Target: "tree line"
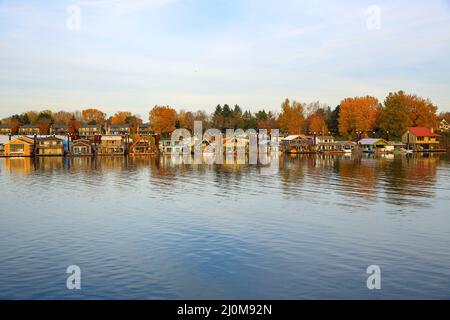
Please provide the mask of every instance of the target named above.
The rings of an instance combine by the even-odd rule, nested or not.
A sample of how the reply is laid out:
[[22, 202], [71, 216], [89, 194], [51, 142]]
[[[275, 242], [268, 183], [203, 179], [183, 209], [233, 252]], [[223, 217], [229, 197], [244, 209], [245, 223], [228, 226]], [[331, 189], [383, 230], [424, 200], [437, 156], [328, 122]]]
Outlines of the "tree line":
[[[405, 132], [407, 127], [416, 126], [422, 126], [430, 128], [437, 128], [439, 120], [446, 119], [450, 124], [450, 112], [437, 114], [438, 108], [429, 100], [416, 95], [398, 91], [388, 95], [382, 103], [376, 98], [371, 96], [344, 98], [337, 107], [332, 108], [319, 102], [307, 103], [286, 99], [282, 102], [280, 110], [275, 112], [264, 109], [254, 112], [244, 110], [238, 105], [231, 106], [227, 104], [216, 106], [213, 113], [209, 114], [201, 110], [194, 112], [182, 110], [178, 112], [170, 106], [155, 106], [149, 111], [148, 121], [152, 129], [156, 133], [167, 135], [177, 128], [184, 128], [193, 131], [195, 121], [202, 121], [203, 129], [216, 128], [221, 130], [230, 129], [278, 129], [285, 134], [297, 134], [338, 135], [344, 138], [349, 139], [365, 136], [391, 137], [398, 138]], [[30, 111], [15, 115], [1, 120], [1, 124], [9, 125], [15, 134], [21, 125], [37, 125], [44, 134], [49, 132], [50, 126], [55, 125], [64, 125], [69, 127], [69, 131], [76, 131], [78, 127], [84, 124], [93, 125], [129, 125], [134, 132], [145, 121], [139, 116], [126, 111], [120, 111], [109, 117], [101, 110], [91, 108], [80, 111], [72, 112], [61, 111], [55, 112], [48, 110], [38, 112]]]

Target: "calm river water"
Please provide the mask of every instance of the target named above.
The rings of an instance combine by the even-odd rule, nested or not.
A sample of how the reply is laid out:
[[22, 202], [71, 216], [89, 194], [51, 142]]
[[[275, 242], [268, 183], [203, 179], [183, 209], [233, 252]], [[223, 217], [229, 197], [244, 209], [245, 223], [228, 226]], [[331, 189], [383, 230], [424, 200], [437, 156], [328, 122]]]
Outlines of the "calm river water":
[[[169, 158], [137, 158], [63, 159], [59, 158], [23, 159], [0, 159], [0, 299], [101, 299], [105, 298], [148, 299], [298, 299], [320, 298], [369, 299], [426, 298], [450, 299], [450, 156], [436, 154], [427, 156], [403, 156], [376, 158], [365, 155], [281, 157], [278, 166], [272, 168], [250, 165], [186, 165]], [[77, 264], [81, 269], [81, 291], [71, 291], [66, 288], [66, 267]], [[381, 290], [368, 291], [366, 268], [377, 264], [381, 269]]]

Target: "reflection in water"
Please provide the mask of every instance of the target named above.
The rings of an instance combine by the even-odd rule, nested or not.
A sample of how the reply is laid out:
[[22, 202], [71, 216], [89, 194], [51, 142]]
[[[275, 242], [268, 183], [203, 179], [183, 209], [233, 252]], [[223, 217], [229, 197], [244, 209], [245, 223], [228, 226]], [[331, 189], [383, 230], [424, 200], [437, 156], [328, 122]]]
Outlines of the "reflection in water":
[[[445, 154], [382, 156], [356, 154], [352, 155], [291, 155], [272, 158], [272, 165], [228, 163], [221, 165], [211, 164], [211, 159], [204, 159], [204, 164], [186, 164], [186, 159], [169, 157], [29, 158], [0, 158], [0, 191], [2, 198], [0, 209], [0, 268], [1, 298], [212, 298], [216, 299], [317, 298], [374, 298], [365, 287], [365, 269], [372, 264], [379, 264], [385, 270], [382, 291], [376, 298], [449, 298], [450, 232], [450, 167], [449, 156]], [[81, 292], [69, 293], [65, 289], [65, 267], [79, 263], [88, 280]]]
[[[404, 155], [388, 157], [363, 154], [355, 155], [292, 155], [273, 157], [272, 161], [278, 161], [277, 166], [256, 166], [240, 163], [244, 160], [235, 158], [232, 164], [229, 158], [227, 163], [222, 165], [209, 164], [211, 159], [204, 159], [204, 165], [186, 164], [182, 156], [176, 157], [169, 156], [155, 157], [107, 157], [91, 158], [87, 157], [71, 158], [50, 157], [46, 158], [5, 158], [0, 169], [3, 173], [14, 176], [27, 175], [69, 175], [73, 173], [84, 176], [88, 181], [91, 176], [99, 178], [105, 175], [117, 174], [117, 178], [128, 180], [144, 172], [150, 174], [150, 182], [160, 187], [170, 186], [190, 175], [197, 179], [214, 177], [212, 181], [225, 193], [231, 188], [238, 187], [243, 177], [256, 182], [260, 181], [261, 167], [273, 182], [273, 179], [278, 180], [285, 196], [304, 197], [315, 195], [315, 200], [319, 200], [324, 196], [335, 193], [342, 197], [345, 205], [360, 205], [365, 202], [375, 201], [380, 198], [384, 201], [397, 205], [422, 206], [430, 205], [429, 199], [435, 195], [433, 187], [436, 183], [437, 165], [443, 161], [447, 161], [447, 155], [432, 154], [428, 155]], [[264, 192], [260, 190], [247, 190], [251, 192]], [[352, 198], [360, 203], [351, 203]]]

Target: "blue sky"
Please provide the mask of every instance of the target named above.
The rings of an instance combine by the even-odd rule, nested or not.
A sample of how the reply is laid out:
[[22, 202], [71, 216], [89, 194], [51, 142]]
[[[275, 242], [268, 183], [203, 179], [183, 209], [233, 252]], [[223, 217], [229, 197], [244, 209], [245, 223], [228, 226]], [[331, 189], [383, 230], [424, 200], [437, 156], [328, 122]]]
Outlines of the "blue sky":
[[[218, 103], [238, 104], [253, 111], [263, 108], [276, 111], [285, 97], [304, 102], [318, 101], [333, 106], [346, 96], [374, 95], [382, 101], [388, 92], [402, 89], [431, 99], [442, 110], [450, 111], [450, 0], [412, 1], [343, 1], [193, 0], [100, 0], [46, 1], [0, 0], [0, 117], [32, 109], [79, 110], [88, 107], [98, 107], [109, 113], [121, 110], [129, 110], [146, 117], [148, 110], [156, 104], [168, 104], [178, 109], [212, 111]], [[367, 28], [367, 7], [375, 5], [381, 9], [380, 29]], [[67, 27], [69, 5], [77, 5], [80, 9], [80, 29], [72, 30]]]

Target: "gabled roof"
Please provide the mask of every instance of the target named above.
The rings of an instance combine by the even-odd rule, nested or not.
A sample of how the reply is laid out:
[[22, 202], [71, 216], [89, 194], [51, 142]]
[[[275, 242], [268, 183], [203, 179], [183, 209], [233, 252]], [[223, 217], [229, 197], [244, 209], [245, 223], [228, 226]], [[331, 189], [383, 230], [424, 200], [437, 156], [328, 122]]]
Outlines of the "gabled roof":
[[102, 137], [101, 135], [101, 140], [104, 141], [122, 141], [122, 136], [120, 135], [103, 135]]
[[27, 137], [22, 136], [19, 136], [12, 138], [10, 142], [9, 140], [7, 143], [4, 144], [8, 144], [20, 142], [25, 143], [29, 145], [30, 145], [34, 144], [34, 140]]
[[2, 124], [0, 125], [0, 129], [10, 129], [11, 126], [10, 125]]
[[380, 142], [386, 143], [387, 145], [387, 141], [383, 140], [385, 139], [377, 138], [364, 138], [359, 141], [358, 144], [363, 145], [372, 145], [376, 144]]
[[308, 139], [312, 137], [301, 134], [298, 134], [300, 135], [290, 135], [282, 139], [282, 141], [292, 141], [298, 139]]
[[38, 127], [37, 125], [33, 125], [27, 124], [28, 125], [24, 125], [20, 126], [21, 130], [22, 128], [26, 129], [31, 128], [35, 129], [33, 128], [38, 128]]
[[83, 139], [78, 139], [72, 142], [72, 146], [75, 145], [82, 144], [90, 146], [91, 144], [89, 140]]
[[410, 127], [409, 126], [408, 131], [417, 137], [440, 137], [440, 135], [432, 132], [431, 131], [429, 128], [423, 127]]

